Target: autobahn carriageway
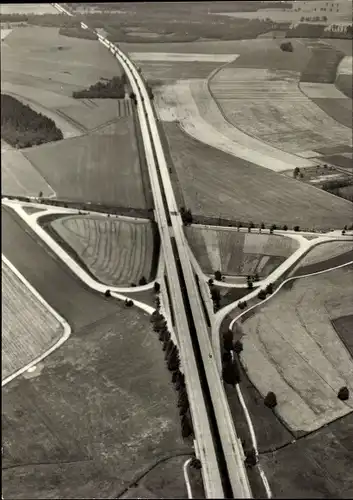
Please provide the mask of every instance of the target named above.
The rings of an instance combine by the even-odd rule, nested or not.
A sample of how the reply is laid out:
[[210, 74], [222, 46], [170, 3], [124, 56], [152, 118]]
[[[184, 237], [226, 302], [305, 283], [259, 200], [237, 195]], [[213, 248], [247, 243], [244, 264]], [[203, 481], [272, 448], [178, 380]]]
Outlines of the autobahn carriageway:
[[[143, 79], [134, 63], [114, 44], [82, 22], [81, 27], [94, 32], [98, 39], [116, 58], [124, 70], [136, 97], [136, 104], [154, 202], [155, 216], [159, 229], [175, 322], [179, 344], [180, 357], [185, 377], [196, 443], [195, 451], [202, 464], [202, 473], [205, 491], [207, 498], [251, 498], [252, 494], [244, 462], [244, 451], [236, 433], [233, 420], [213, 352], [202, 302], [190, 259], [181, 216], [175, 198], [153, 108]], [[71, 13], [58, 4], [51, 4], [60, 12], [72, 16]]]

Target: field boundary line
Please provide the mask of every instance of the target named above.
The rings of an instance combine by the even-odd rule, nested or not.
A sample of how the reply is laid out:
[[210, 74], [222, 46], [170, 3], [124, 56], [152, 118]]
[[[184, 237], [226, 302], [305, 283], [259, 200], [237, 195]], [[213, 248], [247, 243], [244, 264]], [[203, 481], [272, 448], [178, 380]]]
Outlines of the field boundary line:
[[14, 265], [8, 260], [4, 254], [2, 254], [2, 260], [11, 270], [16, 276], [28, 289], [36, 298], [59, 322], [63, 327], [64, 332], [60, 339], [44, 353], [11, 375], [2, 380], [2, 388], [11, 381], [41, 361], [61, 346], [71, 335], [71, 328], [68, 322], [53, 309], [30, 283], [26, 279]]

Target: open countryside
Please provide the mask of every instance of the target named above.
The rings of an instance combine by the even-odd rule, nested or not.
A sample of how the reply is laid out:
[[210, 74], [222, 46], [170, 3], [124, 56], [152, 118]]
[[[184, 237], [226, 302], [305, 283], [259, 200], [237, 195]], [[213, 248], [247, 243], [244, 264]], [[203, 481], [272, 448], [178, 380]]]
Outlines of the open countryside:
[[28, 498], [350, 498], [353, 494], [352, 426], [353, 326], [352, 0], [249, 1], [234, 2], [6, 4], [1, 5], [1, 108], [3, 329], [2, 378], [2, 499]]

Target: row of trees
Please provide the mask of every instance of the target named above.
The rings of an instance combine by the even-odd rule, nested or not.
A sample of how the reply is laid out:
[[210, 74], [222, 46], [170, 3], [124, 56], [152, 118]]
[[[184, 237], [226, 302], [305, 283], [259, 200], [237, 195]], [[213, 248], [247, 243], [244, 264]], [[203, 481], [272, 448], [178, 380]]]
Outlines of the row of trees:
[[56, 126], [54, 121], [40, 113], [38, 113], [32, 109], [28, 105], [24, 104], [13, 97], [6, 94], [1, 94], [1, 134], [2, 138], [14, 147], [19, 148], [29, 147], [63, 139], [63, 134]]
[[180, 371], [180, 361], [178, 349], [171, 338], [171, 335], [167, 325], [166, 319], [160, 311], [160, 299], [158, 293], [160, 289], [159, 285], [156, 281], [155, 288], [156, 296], [155, 301], [156, 305], [156, 309], [151, 316], [151, 322], [153, 326], [153, 330], [157, 333], [163, 349], [168, 370], [172, 373], [172, 382], [178, 394], [178, 400], [177, 405], [179, 409], [179, 413], [181, 418], [181, 429], [183, 438], [194, 438], [194, 433], [190, 409], [184, 374]]
[[125, 86], [127, 82], [127, 78], [124, 72], [122, 76], [116, 76], [106, 82], [100, 81], [92, 85], [86, 90], [74, 91], [72, 95], [74, 99], [75, 98], [125, 98]]

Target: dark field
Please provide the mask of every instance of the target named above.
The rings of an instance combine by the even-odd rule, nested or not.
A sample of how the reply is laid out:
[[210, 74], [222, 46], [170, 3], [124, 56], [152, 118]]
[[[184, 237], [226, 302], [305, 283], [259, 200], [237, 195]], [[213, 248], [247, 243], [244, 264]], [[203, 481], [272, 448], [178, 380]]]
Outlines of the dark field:
[[[323, 156], [322, 159], [324, 161], [338, 166], [343, 168], [348, 169], [353, 169], [353, 159], [340, 155], [330, 155], [328, 156]], [[353, 170], [352, 170], [352, 174], [353, 172]]]
[[353, 314], [348, 316], [341, 317], [331, 321], [335, 329], [342, 341], [345, 345], [353, 357]]
[[339, 63], [344, 56], [344, 53], [337, 49], [337, 48], [325, 45], [320, 45], [320, 41], [315, 45], [315, 41], [311, 46], [312, 53], [306, 67], [302, 72], [300, 80], [303, 82], [309, 82], [332, 83], [335, 81], [337, 67]]
[[138, 146], [135, 137], [135, 129], [132, 117], [126, 117], [120, 119], [116, 124], [114, 134], [107, 134], [77, 137], [27, 150], [23, 153], [53, 188], [56, 193], [57, 199], [107, 204], [105, 205], [139, 208], [146, 208], [146, 201], [140, 166]]
[[273, 493], [274, 498], [298, 498], [302, 499], [313, 498], [335, 499], [340, 498], [352, 498], [353, 494], [353, 412], [314, 433], [298, 440], [294, 443], [280, 450], [262, 456], [261, 461]]
[[319, 148], [317, 148], [314, 150], [324, 155], [342, 154], [345, 153], [352, 153], [353, 151], [352, 147], [344, 145], [340, 145], [336, 146], [331, 146]]
[[181, 79], [201, 78], [206, 79], [210, 74], [213, 71], [217, 68], [222, 65], [222, 62], [168, 62], [168, 60], [162, 62], [158, 61], [141, 61], [133, 58], [138, 66], [141, 67], [142, 72], [146, 79], [153, 85], [154, 82], [162, 81], [168, 83]]
[[[2, 412], [3, 458], [3, 493], [5, 498], [27, 498], [30, 490], [33, 498], [112, 498], [124, 490], [159, 459], [167, 454], [190, 453], [190, 448], [181, 439], [175, 393], [170, 381], [170, 375], [165, 366], [161, 346], [151, 329], [148, 316], [136, 308], [126, 309], [118, 301], [104, 298], [86, 289], [42, 244], [38, 244], [29, 228], [24, 231], [21, 222], [7, 210], [2, 209], [3, 252], [55, 309], [69, 321], [73, 331], [69, 340], [42, 363], [33, 374], [20, 377], [3, 388]], [[183, 490], [182, 468], [173, 470], [181, 481], [170, 479], [159, 486], [166, 497], [177, 497]], [[151, 488], [158, 483], [156, 479]]]
[[[352, 207], [350, 202], [332, 196], [312, 186], [307, 185], [235, 157], [197, 141], [186, 134], [174, 123], [163, 122], [163, 126], [169, 144], [171, 156], [183, 194], [185, 207], [190, 208], [193, 214], [209, 217], [219, 216], [234, 220], [251, 221], [255, 223], [298, 225], [302, 227], [322, 229], [340, 227], [350, 223], [352, 214]], [[218, 169], [215, 176], [215, 165]]]
[[300, 276], [326, 270], [334, 267], [348, 263], [353, 261], [353, 249], [352, 251], [346, 252], [340, 255], [324, 260], [320, 262], [312, 263], [314, 264], [303, 265], [293, 272], [290, 276]]
[[325, 98], [309, 98], [317, 105], [326, 113], [344, 126], [352, 128], [352, 100], [347, 103], [347, 99]]

